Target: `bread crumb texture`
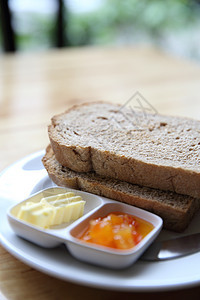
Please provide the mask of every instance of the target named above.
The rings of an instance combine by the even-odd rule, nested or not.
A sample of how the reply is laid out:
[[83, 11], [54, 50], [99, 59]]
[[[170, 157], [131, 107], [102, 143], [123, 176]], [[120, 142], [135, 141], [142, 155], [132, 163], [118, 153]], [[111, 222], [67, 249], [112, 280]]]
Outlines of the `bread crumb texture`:
[[121, 107], [116, 105], [110, 104], [97, 103], [94, 105], [83, 105], [58, 116], [53, 118], [53, 126], [58, 139], [64, 144], [69, 145], [73, 145], [77, 147], [92, 147], [99, 149], [111, 151], [121, 156], [133, 157], [139, 160], [164, 165], [172, 164], [175, 166], [183, 166], [190, 169], [199, 167], [200, 157], [200, 122], [188, 119], [157, 115], [145, 114], [141, 112], [134, 112], [130, 109]]
[[97, 174], [129, 182], [190, 195], [194, 197], [200, 197], [200, 170], [199, 166], [200, 158], [200, 122], [191, 119], [160, 115], [158, 114], [146, 114], [145, 112], [135, 111], [129, 107], [124, 107], [117, 105], [106, 103], [91, 103], [74, 107], [66, 112], [52, 118], [52, 123], [49, 127], [49, 135], [52, 147], [58, 161], [63, 165], [75, 171], [82, 172], [86, 172], [94, 170]]

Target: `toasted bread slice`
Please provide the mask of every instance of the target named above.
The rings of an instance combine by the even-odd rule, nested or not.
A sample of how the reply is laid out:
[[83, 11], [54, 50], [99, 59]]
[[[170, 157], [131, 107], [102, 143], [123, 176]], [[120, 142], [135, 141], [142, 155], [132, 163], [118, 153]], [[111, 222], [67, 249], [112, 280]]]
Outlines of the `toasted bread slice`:
[[126, 203], [148, 210], [160, 216], [163, 220], [164, 224], [164, 228], [179, 232], [183, 231], [188, 225], [194, 214], [199, 208], [200, 202], [199, 200], [188, 196], [177, 194], [173, 192], [158, 190], [146, 187], [139, 186], [113, 179], [104, 178], [92, 172], [84, 173], [79, 173], [61, 165], [56, 159], [51, 147], [52, 146], [47, 146], [46, 153], [42, 160], [50, 178], [58, 185], [71, 188], [78, 189]]
[[180, 118], [135, 112], [127, 107], [122, 107], [118, 105], [100, 102], [101, 103], [88, 103], [73, 107], [64, 113], [53, 117], [52, 122], [48, 129], [49, 136], [52, 147], [56, 157], [60, 164], [78, 172], [86, 172], [93, 171], [99, 175], [112, 178], [131, 183], [162, 190], [167, 190], [182, 194], [191, 196], [200, 199], [200, 122], [184, 118]]

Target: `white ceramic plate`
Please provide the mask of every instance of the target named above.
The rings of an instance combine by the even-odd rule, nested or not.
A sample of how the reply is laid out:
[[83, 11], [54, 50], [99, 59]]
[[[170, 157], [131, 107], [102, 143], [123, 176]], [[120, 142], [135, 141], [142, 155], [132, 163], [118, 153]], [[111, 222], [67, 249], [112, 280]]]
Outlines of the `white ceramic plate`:
[[[45, 152], [41, 151], [31, 155], [12, 165], [1, 173], [0, 180], [0, 242], [9, 252], [22, 261], [36, 269], [55, 277], [65, 280], [93, 287], [125, 291], [146, 291], [157, 290], [155, 291], [177, 289], [183, 287], [190, 287], [200, 284], [200, 252], [183, 258], [160, 262], [150, 262], [138, 261], [129, 268], [122, 270], [112, 270], [87, 264], [79, 261], [72, 257], [66, 250], [64, 246], [60, 246], [52, 249], [46, 249], [33, 244], [16, 236], [10, 227], [8, 223], [6, 214], [9, 207], [21, 201], [30, 195], [42, 189], [55, 186], [49, 178], [40, 160]], [[187, 230], [187, 233], [193, 232], [197, 232], [200, 227], [200, 213], [196, 216]], [[159, 238], [167, 237], [167, 238], [176, 236], [177, 234], [163, 230]]]

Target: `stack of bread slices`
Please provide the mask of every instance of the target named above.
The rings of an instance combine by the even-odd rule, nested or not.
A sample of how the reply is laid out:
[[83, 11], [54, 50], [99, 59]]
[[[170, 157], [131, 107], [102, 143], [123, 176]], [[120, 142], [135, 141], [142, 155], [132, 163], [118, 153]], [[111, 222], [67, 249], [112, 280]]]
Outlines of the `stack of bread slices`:
[[68, 187], [78, 189], [130, 204], [150, 211], [162, 217], [164, 224], [164, 228], [179, 232], [183, 231], [188, 225], [200, 206], [200, 122], [191, 119], [151, 114], [141, 111], [135, 112], [131, 107], [102, 102], [94, 102], [74, 106], [65, 112], [53, 117], [48, 128], [50, 143], [42, 160], [50, 178], [59, 186]]

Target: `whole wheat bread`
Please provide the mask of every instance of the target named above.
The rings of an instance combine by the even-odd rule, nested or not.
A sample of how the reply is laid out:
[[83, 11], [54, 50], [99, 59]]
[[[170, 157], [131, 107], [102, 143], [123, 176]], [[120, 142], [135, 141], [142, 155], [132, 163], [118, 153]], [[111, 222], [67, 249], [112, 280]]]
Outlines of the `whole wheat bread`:
[[100, 102], [98, 103], [88, 103], [73, 107], [64, 113], [54, 116], [48, 130], [50, 141], [57, 160], [64, 166], [78, 172], [84, 172], [93, 171], [97, 174], [131, 183], [158, 189], [172, 191], [181, 194], [189, 195], [200, 199], [200, 122], [184, 118], [165, 116], [154, 114], [135, 113], [129, 108], [107, 103]]
[[164, 224], [164, 228], [171, 230], [180, 232], [184, 230], [188, 225], [193, 216], [198, 209], [200, 204], [199, 200], [191, 197], [182, 195], [167, 191], [163, 191], [131, 184], [117, 180], [104, 178], [92, 172], [84, 173], [79, 173], [71, 170], [61, 165], [56, 159], [51, 147], [47, 146], [46, 153], [42, 160], [50, 178], [58, 185], [78, 189], [127, 203], [150, 211], [160, 216], [163, 220]]

